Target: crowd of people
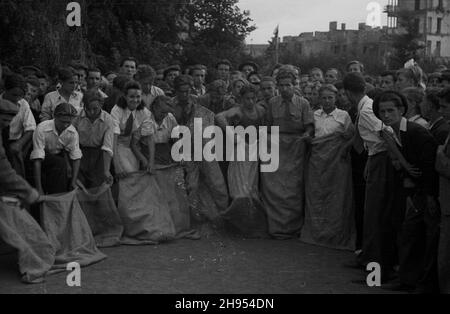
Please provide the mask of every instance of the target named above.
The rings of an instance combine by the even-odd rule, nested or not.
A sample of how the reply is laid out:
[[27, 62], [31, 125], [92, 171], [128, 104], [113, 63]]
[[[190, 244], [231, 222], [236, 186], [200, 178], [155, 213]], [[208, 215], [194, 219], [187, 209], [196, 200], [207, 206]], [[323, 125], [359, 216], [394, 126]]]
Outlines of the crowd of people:
[[[0, 125], [2, 130], [0, 150], [0, 191], [2, 208], [8, 205], [9, 197], [17, 197], [42, 226], [35, 203], [45, 202], [45, 196], [66, 193], [81, 188], [92, 189], [106, 184], [110, 189], [123, 223], [123, 243], [134, 244], [165, 241], [178, 238], [199, 239], [201, 224], [214, 223], [246, 237], [270, 237], [280, 240], [298, 238], [306, 243], [355, 252], [356, 261], [346, 266], [364, 269], [368, 263], [377, 262], [382, 266], [382, 281], [388, 289], [425, 293], [450, 293], [450, 71], [444, 65], [427, 75], [413, 60], [397, 71], [386, 71], [376, 76], [368, 75], [361, 62], [351, 61], [342, 72], [335, 67], [323, 71], [318, 66], [305, 73], [293, 65], [276, 65], [270, 73], [262, 73], [254, 62], [245, 62], [235, 70], [229, 60], [222, 60], [212, 69], [200, 64], [183, 68], [175, 64], [157, 72], [149, 64], [139, 64], [135, 58], [124, 58], [117, 71], [106, 72], [74, 62], [60, 69], [54, 81], [35, 65], [15, 69], [1, 65]], [[203, 127], [216, 125], [227, 131], [227, 126], [279, 126], [279, 168], [274, 172], [261, 172], [260, 167], [266, 161], [189, 161], [175, 162], [171, 153], [175, 139], [170, 135], [179, 126], [186, 126], [194, 133], [194, 118], [202, 118]], [[241, 138], [247, 147], [256, 144], [247, 138]], [[225, 141], [216, 144], [231, 145]], [[164, 211], [170, 207], [170, 216]]]

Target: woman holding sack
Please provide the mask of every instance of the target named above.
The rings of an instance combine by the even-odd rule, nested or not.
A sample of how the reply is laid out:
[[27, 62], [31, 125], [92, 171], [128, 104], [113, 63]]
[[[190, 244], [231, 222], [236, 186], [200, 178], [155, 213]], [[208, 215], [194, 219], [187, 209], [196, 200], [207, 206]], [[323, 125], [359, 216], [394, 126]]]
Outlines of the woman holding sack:
[[314, 114], [315, 122], [315, 137], [312, 141], [311, 151], [305, 172], [305, 223], [302, 231], [301, 240], [305, 242], [337, 249], [354, 250], [355, 246], [355, 233], [352, 185], [352, 172], [350, 154], [355, 130], [348, 113], [335, 107], [339, 91], [332, 85], [323, 85], [320, 90], [320, 98], [322, 109], [317, 110]]
[[[125, 84], [125, 96], [119, 99], [117, 105], [112, 109], [111, 114], [115, 124], [114, 149], [114, 161], [115, 171], [118, 177], [122, 177], [128, 173], [138, 172], [140, 168], [140, 163], [150, 173], [154, 173], [154, 141], [152, 135], [154, 125], [151, 112], [146, 108], [142, 98], [142, 90], [139, 83], [132, 81]], [[131, 142], [132, 134], [137, 131], [140, 132], [147, 142], [150, 149], [150, 154], [148, 160], [141, 155], [135, 155], [131, 149]]]
[[[267, 236], [267, 223], [265, 213], [260, 200], [259, 191], [259, 176], [258, 141], [250, 142], [243, 138], [238, 138], [237, 148], [238, 154], [238, 158], [234, 157], [230, 163], [228, 169], [228, 177], [229, 189], [232, 202], [230, 206], [222, 215], [226, 219], [236, 228], [247, 237], [262, 237]], [[252, 126], [258, 131], [258, 127], [264, 125], [265, 109], [256, 104], [257, 98], [257, 89], [251, 85], [245, 85], [240, 92], [241, 104], [217, 115], [216, 120], [217, 124], [225, 130], [227, 126], [242, 127], [245, 129]], [[239, 160], [239, 147], [245, 148], [244, 160]], [[235, 136], [232, 133], [231, 138]]]

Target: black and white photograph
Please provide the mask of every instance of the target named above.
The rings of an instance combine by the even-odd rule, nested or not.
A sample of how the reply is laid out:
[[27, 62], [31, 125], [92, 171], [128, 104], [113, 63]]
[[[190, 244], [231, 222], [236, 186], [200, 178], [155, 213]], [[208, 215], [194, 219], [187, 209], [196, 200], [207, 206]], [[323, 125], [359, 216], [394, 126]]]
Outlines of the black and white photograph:
[[161, 305], [172, 313], [222, 311], [282, 311], [284, 296], [321, 294], [382, 295], [437, 295], [450, 293], [450, 0], [16, 0], [0, 0], [0, 294], [87, 294], [154, 295], [152, 306]]

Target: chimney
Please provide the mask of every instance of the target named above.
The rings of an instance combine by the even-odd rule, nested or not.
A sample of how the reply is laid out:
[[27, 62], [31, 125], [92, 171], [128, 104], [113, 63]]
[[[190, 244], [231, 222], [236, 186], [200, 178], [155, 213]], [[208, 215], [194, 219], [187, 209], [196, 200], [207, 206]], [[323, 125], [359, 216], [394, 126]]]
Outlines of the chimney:
[[330, 31], [336, 31], [337, 29], [337, 22], [335, 21], [331, 22], [330, 21], [329, 27]]
[[346, 25], [347, 24], [343, 23], [341, 25], [341, 30], [344, 31], [346, 30]]
[[366, 24], [364, 23], [359, 23], [358, 29], [361, 30], [365, 30], [366, 26]]

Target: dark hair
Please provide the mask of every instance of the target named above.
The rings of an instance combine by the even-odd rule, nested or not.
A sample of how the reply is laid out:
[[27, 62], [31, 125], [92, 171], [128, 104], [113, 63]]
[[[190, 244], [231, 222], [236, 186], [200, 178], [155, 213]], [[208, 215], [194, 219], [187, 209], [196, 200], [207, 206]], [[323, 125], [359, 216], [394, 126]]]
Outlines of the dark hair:
[[275, 84], [276, 84], [276, 82], [274, 78], [270, 76], [265, 76], [261, 78], [261, 85], [264, 82], [271, 82]]
[[373, 88], [373, 89], [367, 92], [367, 96], [372, 99], [374, 99], [384, 91], [386, 91], [380, 88]]
[[360, 73], [355, 72], [353, 73], [349, 73], [345, 76], [343, 81], [344, 89], [349, 91], [353, 93], [364, 93], [366, 89], [366, 83], [364, 78], [362, 74]]
[[261, 79], [261, 75], [256, 71], [254, 71], [250, 73], [249, 72], [248, 79], [252, 76], [255, 76], [256, 75], [260, 81]]
[[199, 65], [201, 64], [197, 65], [196, 65], [191, 68], [190, 67], [189, 74], [190, 75], [192, 76], [195, 71], [205, 71], [205, 73], [207, 72], [207, 68], [203, 65]]
[[141, 90], [142, 90], [141, 86], [137, 81], [131, 80], [125, 84], [124, 88], [124, 92], [126, 95], [128, 91], [132, 89]]
[[397, 108], [404, 108], [403, 116], [407, 113], [408, 109], [408, 101], [404, 95], [396, 91], [384, 91], [376, 97], [373, 103], [373, 111], [376, 117], [380, 119], [379, 113], [380, 103], [389, 101], [394, 102], [394, 103]]
[[320, 71], [320, 72], [323, 76], [323, 72], [322, 69], [319, 68], [319, 67], [315, 67], [311, 69], [309, 73], [311, 76], [311, 73], [314, 71], [318, 71], [316, 70]]
[[90, 72], [97, 72], [101, 74], [102, 73], [100, 69], [95, 67], [94, 68], [90, 68], [88, 71], [88, 75]]
[[329, 91], [335, 93], [336, 96], [338, 93], [338, 89], [332, 84], [325, 84], [323, 85], [319, 88], [319, 95], [323, 93], [325, 91]]
[[61, 82], [65, 82], [71, 79], [76, 75], [72, 69], [70, 68], [60, 68], [58, 72], [58, 80]]
[[113, 83], [113, 87], [118, 89], [123, 92], [125, 92], [125, 90], [124, 90], [127, 83], [132, 81], [129, 77], [120, 75], [115, 78], [114, 77]]
[[153, 112], [155, 108], [160, 107], [164, 105], [170, 106], [171, 98], [167, 96], [163, 95], [160, 95], [155, 98], [151, 106], [151, 108], [152, 112]]
[[123, 58], [120, 63], [120, 67], [122, 67], [126, 61], [131, 61], [135, 63], [136, 67], [138, 66], [138, 62], [135, 58], [131, 57], [125, 57], [127, 58]]
[[35, 76], [29, 76], [25, 78], [27, 84], [29, 84], [34, 87], [38, 88], [40, 87], [40, 83], [37, 77]]
[[344, 89], [344, 86], [343, 81], [339, 81], [335, 83], [334, 86], [339, 90]]
[[232, 65], [230, 61], [226, 59], [223, 59], [216, 63], [216, 67], [214, 68], [218, 69], [219, 65], [225, 65], [229, 66], [230, 70], [232, 69]]
[[394, 81], [395, 82], [397, 78], [397, 76], [395, 71], [387, 70], [389, 71], [386, 71], [382, 72], [380, 76], [382, 77], [391, 76], [392, 76], [392, 77]]
[[276, 80], [278, 85], [282, 79], [291, 79], [293, 85], [294, 84], [295, 84], [296, 79], [297, 79], [295, 75], [292, 71], [288, 71], [284, 70], [286, 71], [280, 71], [277, 75]]
[[439, 97], [440, 89], [435, 88], [431, 88], [426, 90], [425, 97], [426, 101], [430, 103], [431, 107], [436, 110], [439, 110], [440, 108], [440, 99]]
[[95, 101], [99, 101], [103, 107], [104, 100], [103, 96], [100, 93], [98, 89], [94, 88], [93, 88], [84, 93], [83, 98], [83, 102], [85, 107], [88, 107], [91, 102]]
[[347, 72], [348, 72], [351, 65], [356, 64], [360, 67], [360, 70], [362, 74], [364, 71], [364, 66], [361, 62], [354, 60], [356, 61], [350, 61], [346, 66], [346, 68]]
[[450, 102], [450, 87], [448, 87], [444, 89], [439, 92], [439, 97], [447, 102]]
[[156, 73], [154, 69], [150, 65], [144, 64], [139, 66], [137, 70], [137, 73], [135, 77], [138, 80], [142, 80], [146, 78], [150, 77], [154, 79], [156, 77]]
[[36, 77], [39, 79], [44, 79], [48, 80], [48, 76], [43, 72], [38, 72], [37, 74], [36, 72]]
[[5, 90], [10, 90], [15, 88], [19, 88], [23, 90], [24, 94], [27, 90], [27, 88], [25, 80], [23, 76], [19, 74], [13, 73], [10, 75], [6, 76], [4, 82], [4, 86]]
[[222, 89], [226, 90], [227, 86], [226, 82], [222, 80], [218, 79], [220, 80], [216, 80], [207, 85], [207, 91], [208, 93], [213, 92], [217, 92], [220, 88], [224, 88]]
[[105, 74], [104, 76], [106, 77], [112, 74], [116, 75], [117, 77], [117, 73], [113, 71], [110, 71], [106, 73]]
[[251, 84], [245, 84], [240, 91], [240, 95], [243, 96], [247, 94], [248, 93], [254, 93], [256, 97], [257, 89]]
[[176, 77], [174, 81], [174, 86], [175, 90], [177, 90], [182, 86], [187, 85], [191, 87], [192, 87], [193, 83], [193, 80], [191, 76], [187, 75], [181, 75], [177, 77]]
[[364, 78], [367, 84], [368, 83], [372, 85], [374, 85], [375, 81], [376, 80], [372, 77], [368, 75], [365, 75]]
[[[141, 86], [138, 82], [131, 80], [125, 84], [124, 90], [125, 96], [128, 92], [128, 91], [133, 89], [142, 90], [141, 87]], [[125, 97], [120, 97], [117, 103], [117, 106], [123, 109], [126, 109], [128, 106], [127, 102]], [[141, 102], [136, 109], [138, 111], [142, 110], [146, 107], [144, 101], [141, 101]]]
[[180, 67], [175, 65], [176, 66], [171, 66], [165, 69], [163, 73], [163, 79], [165, 80], [169, 73], [174, 72], [180, 72], [181, 74], [181, 70]]

